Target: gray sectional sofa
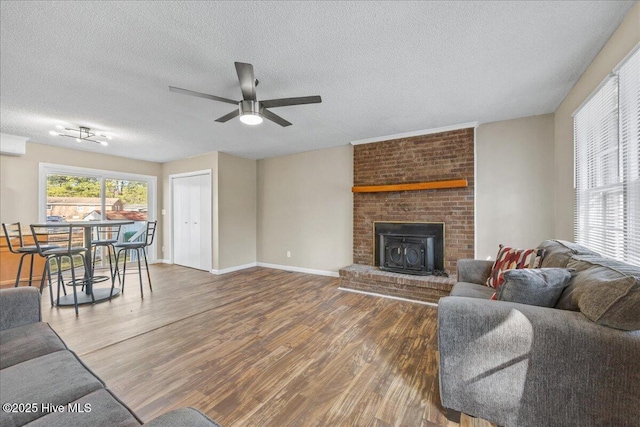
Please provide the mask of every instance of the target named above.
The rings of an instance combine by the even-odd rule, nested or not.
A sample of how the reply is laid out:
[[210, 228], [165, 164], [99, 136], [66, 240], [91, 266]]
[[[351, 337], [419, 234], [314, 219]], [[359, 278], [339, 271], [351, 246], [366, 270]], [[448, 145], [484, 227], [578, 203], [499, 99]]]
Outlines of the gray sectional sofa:
[[[492, 266], [492, 261], [462, 260], [458, 261], [458, 281], [449, 297], [442, 298], [439, 303], [438, 323], [440, 368], [439, 372], [441, 403], [456, 417], [456, 411], [485, 419], [503, 426], [538, 427], [640, 426], [640, 331], [615, 329], [606, 325], [622, 325], [622, 329], [634, 328], [640, 315], [640, 268], [602, 257], [586, 248], [569, 242], [550, 240], [539, 245], [545, 252], [542, 268], [571, 268], [573, 277], [554, 308], [548, 308], [489, 299], [494, 290], [484, 285]], [[616, 283], [631, 283], [622, 294], [609, 298], [620, 289], [613, 289]], [[594, 315], [594, 302], [604, 308]]]
[[[41, 322], [40, 295], [36, 288], [24, 287], [0, 290], [0, 400], [3, 406], [0, 415], [0, 426], [7, 427], [27, 425], [49, 427], [85, 426], [125, 427], [142, 425], [141, 420], [107, 388], [105, 384], [71, 351], [47, 323]], [[220, 426], [193, 408], [182, 408], [163, 415], [145, 425], [155, 427], [186, 426], [201, 427], [216, 427]]]

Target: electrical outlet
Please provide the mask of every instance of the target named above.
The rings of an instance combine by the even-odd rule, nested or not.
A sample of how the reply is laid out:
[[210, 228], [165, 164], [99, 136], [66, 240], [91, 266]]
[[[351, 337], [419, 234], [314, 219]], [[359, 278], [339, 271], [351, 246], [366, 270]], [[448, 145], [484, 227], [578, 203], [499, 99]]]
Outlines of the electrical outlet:
[[287, 252], [286, 255], [287, 253], [287, 258], [291, 258], [291, 251], [287, 251]]

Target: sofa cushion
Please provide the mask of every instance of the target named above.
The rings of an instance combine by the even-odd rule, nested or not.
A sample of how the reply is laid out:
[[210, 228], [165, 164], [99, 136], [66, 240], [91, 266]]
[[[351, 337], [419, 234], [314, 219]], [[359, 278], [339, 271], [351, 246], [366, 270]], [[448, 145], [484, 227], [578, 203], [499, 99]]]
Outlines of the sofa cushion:
[[25, 325], [0, 331], [0, 370], [28, 360], [57, 351], [68, 349], [63, 342], [47, 323], [39, 322]]
[[493, 261], [487, 260], [465, 259], [458, 259], [457, 264], [457, 280], [461, 282], [467, 282], [481, 284], [485, 284], [491, 272], [493, 265]]
[[571, 261], [572, 264], [576, 263], [576, 272], [586, 270], [596, 266], [603, 267], [615, 271], [618, 275], [631, 276], [640, 278], [640, 266], [636, 266], [625, 262], [615, 260], [611, 258], [605, 257], [598, 255], [575, 255]]
[[605, 257], [583, 255], [573, 257], [569, 264], [576, 269], [576, 277], [565, 291], [566, 303], [571, 309], [579, 310], [591, 320], [599, 324], [617, 329], [630, 330], [640, 330], [640, 267]]
[[[106, 389], [99, 389], [78, 399], [67, 405], [64, 412], [49, 413], [26, 425], [30, 427], [65, 427], [69, 426], [80, 427], [131, 427], [140, 426], [141, 424], [129, 409], [116, 398]], [[77, 411], [79, 409], [85, 412]]]
[[544, 250], [544, 255], [541, 266], [543, 268], [565, 268], [573, 255], [585, 255], [600, 256], [597, 253], [583, 246], [571, 242], [560, 240], [546, 240], [539, 245], [538, 248]]
[[640, 278], [640, 268], [632, 265], [611, 259], [599, 256], [587, 255], [574, 255], [566, 266], [575, 270], [574, 275], [558, 301], [556, 308], [568, 310], [579, 311], [579, 301], [583, 293], [588, 288], [600, 284], [606, 284], [613, 280], [620, 279], [629, 276]]
[[578, 303], [580, 311], [588, 318], [596, 323], [613, 328], [630, 331], [640, 330], [640, 279], [630, 276], [612, 280], [587, 287], [582, 294]]
[[2, 295], [0, 299], [0, 330], [3, 330], [41, 321], [41, 295], [36, 287], [16, 287], [12, 288], [1, 289]]
[[[104, 388], [103, 383], [77, 359], [74, 353], [68, 350], [55, 352], [8, 367], [0, 371], [1, 378], [0, 385], [0, 400], [2, 404], [9, 403], [46, 403], [54, 405], [64, 405], [74, 401], [98, 389]], [[41, 407], [32, 412], [0, 412], [0, 426], [23, 425], [45, 415]]]
[[544, 268], [540, 269], [529, 269], [509, 270], [504, 272], [504, 282], [497, 292], [497, 299], [503, 301], [516, 302], [531, 305], [546, 307], [554, 307], [563, 291], [571, 279], [571, 270], [560, 268]]
[[511, 269], [536, 268], [540, 266], [542, 251], [539, 252], [537, 249], [517, 249], [505, 246], [501, 244], [489, 277], [485, 285], [497, 289], [503, 284], [503, 272]]
[[486, 299], [490, 299], [494, 292], [494, 289], [486, 286], [474, 283], [464, 282], [459, 282], [454, 285], [451, 291], [450, 296], [468, 297]]

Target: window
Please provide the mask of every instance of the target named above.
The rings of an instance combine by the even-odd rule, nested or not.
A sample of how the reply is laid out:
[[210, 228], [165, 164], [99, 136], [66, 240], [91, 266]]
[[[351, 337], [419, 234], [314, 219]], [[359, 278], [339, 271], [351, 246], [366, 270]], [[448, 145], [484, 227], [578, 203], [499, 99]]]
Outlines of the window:
[[575, 233], [576, 241], [604, 255], [640, 266], [640, 54], [640, 50], [637, 46], [581, 106], [574, 114], [574, 144], [576, 204]]
[[[155, 219], [156, 205], [156, 177], [151, 176], [41, 163], [39, 174], [40, 183], [39, 194], [40, 221], [61, 221], [120, 220], [131, 220], [135, 223], [122, 226], [121, 237], [136, 233], [146, 221]], [[156, 252], [150, 251], [152, 255]]]

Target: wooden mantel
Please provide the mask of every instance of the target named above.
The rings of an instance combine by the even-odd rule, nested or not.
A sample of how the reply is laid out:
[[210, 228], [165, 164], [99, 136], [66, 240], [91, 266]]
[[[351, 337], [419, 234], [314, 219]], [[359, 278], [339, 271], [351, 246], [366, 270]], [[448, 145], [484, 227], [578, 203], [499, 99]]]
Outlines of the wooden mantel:
[[435, 181], [414, 183], [400, 184], [369, 186], [356, 186], [352, 187], [352, 192], [357, 193], [386, 192], [399, 191], [411, 191], [437, 189], [462, 188], [468, 186], [468, 181], [465, 179], [459, 179], [457, 180]]

